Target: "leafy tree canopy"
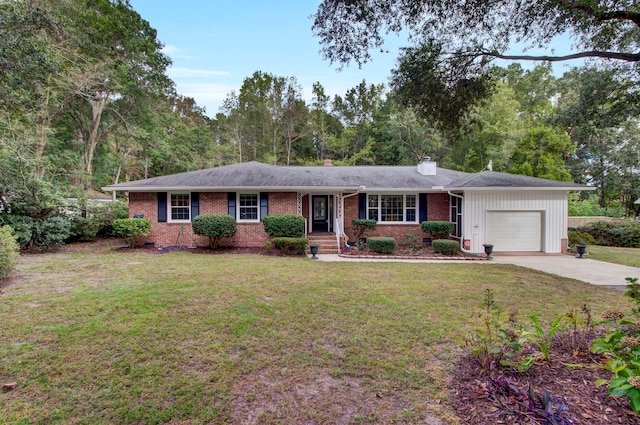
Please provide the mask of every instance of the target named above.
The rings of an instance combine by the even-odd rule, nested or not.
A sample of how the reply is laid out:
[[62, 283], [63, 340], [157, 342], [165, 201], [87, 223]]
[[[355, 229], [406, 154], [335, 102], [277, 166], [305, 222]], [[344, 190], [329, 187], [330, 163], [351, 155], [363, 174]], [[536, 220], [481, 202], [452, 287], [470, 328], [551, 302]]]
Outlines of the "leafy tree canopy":
[[[398, 68], [393, 72], [392, 87], [399, 92], [399, 98], [405, 104], [417, 107], [423, 115], [449, 127], [457, 128], [462, 117], [491, 92], [491, 60], [498, 59], [558, 61], [579, 58], [605, 58], [633, 64], [640, 62], [640, 10], [634, 0], [548, 0], [526, 1], [504, 0], [470, 0], [463, 2], [448, 0], [324, 0], [316, 11], [313, 27], [314, 32], [320, 39], [324, 56], [333, 62], [345, 64], [353, 61], [360, 66], [371, 59], [370, 52], [374, 49], [384, 49], [384, 36], [389, 33], [407, 33], [415, 46], [404, 49], [400, 56]], [[554, 56], [509, 55], [504, 52], [515, 42], [531, 47], [549, 47], [553, 38], [560, 35], [568, 35], [572, 37], [579, 52], [570, 55]]]
[[[640, 11], [635, 0], [547, 0], [525, 1], [503, 0], [469, 0], [462, 3], [454, 0], [324, 0], [317, 10], [313, 27], [315, 34], [321, 38], [324, 55], [330, 60], [345, 63], [353, 60], [360, 64], [370, 60], [370, 50], [383, 48], [385, 34], [389, 32], [398, 33], [406, 30], [414, 40], [445, 39], [451, 40], [453, 45], [461, 46], [468, 54], [513, 59], [532, 59], [553, 61], [587, 57], [610, 58], [633, 62], [640, 62], [640, 31]], [[525, 55], [510, 56], [503, 53], [513, 41], [546, 48], [554, 37], [563, 34], [572, 34], [581, 52], [566, 56], [545, 55], [540, 57]]]

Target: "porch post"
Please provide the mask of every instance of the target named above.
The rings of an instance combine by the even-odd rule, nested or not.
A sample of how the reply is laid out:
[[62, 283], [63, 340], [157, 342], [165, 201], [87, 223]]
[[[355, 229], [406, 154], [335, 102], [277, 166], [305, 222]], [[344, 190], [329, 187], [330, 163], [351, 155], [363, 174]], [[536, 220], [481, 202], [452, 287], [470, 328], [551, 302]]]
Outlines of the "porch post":
[[[297, 192], [297, 215], [299, 216], [303, 216], [303, 198], [305, 194], [300, 192]], [[308, 233], [308, 223], [306, 218], [303, 220], [305, 221], [304, 230], [304, 236], [307, 237]]]
[[344, 227], [344, 199], [342, 193], [334, 193], [335, 215], [335, 230], [338, 248], [340, 251], [341, 247], [341, 241], [344, 234], [345, 236]]

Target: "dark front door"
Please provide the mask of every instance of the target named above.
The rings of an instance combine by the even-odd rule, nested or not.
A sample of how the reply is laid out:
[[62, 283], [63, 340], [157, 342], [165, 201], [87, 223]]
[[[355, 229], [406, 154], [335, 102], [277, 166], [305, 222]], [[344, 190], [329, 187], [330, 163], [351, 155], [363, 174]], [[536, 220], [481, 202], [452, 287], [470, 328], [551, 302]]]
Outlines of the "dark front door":
[[328, 232], [329, 228], [329, 218], [328, 195], [312, 195], [312, 232]]

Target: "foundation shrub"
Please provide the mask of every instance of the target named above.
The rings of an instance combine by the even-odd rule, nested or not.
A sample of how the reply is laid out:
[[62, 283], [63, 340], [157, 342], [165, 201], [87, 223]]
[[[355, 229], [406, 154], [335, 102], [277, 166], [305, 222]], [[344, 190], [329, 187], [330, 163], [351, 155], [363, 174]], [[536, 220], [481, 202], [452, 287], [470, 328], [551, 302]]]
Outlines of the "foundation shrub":
[[0, 281], [1, 281], [8, 277], [14, 269], [18, 255], [19, 245], [13, 230], [10, 226], [2, 226], [0, 229]]
[[304, 234], [304, 224], [305, 226], [304, 218], [301, 216], [290, 214], [276, 214], [272, 215], [269, 215], [263, 218], [264, 231], [272, 238], [282, 237], [289, 238], [301, 238]]
[[151, 223], [149, 219], [133, 218], [126, 218], [124, 219], [120, 219], [114, 220], [112, 225], [114, 230], [115, 235], [124, 239], [128, 246], [128, 247], [133, 248], [141, 244], [142, 239], [150, 234], [151, 230]]
[[353, 219], [352, 222], [352, 228], [354, 235], [356, 239], [356, 243], [359, 243], [360, 239], [364, 237], [368, 233], [376, 229], [377, 225], [377, 221], [372, 219]]
[[218, 249], [220, 240], [224, 237], [231, 237], [235, 235], [237, 231], [237, 226], [235, 218], [227, 214], [205, 214], [195, 217], [192, 221], [192, 225], [194, 233], [200, 235], [205, 236], [209, 238], [209, 248], [214, 249]]
[[440, 239], [442, 240], [434, 240], [432, 243], [432, 247], [434, 252], [443, 254], [444, 255], [456, 255], [459, 251], [459, 244], [457, 241]]
[[395, 239], [391, 237], [371, 237], [367, 239], [367, 246], [369, 250], [378, 253], [384, 254], [393, 253], [396, 248], [397, 244]]
[[425, 221], [421, 223], [421, 227], [424, 232], [429, 234], [435, 239], [446, 239], [454, 230], [454, 223], [449, 222], [445, 221]]
[[307, 249], [309, 245], [309, 240], [305, 238], [281, 237], [276, 237], [272, 239], [274, 248], [275, 248], [286, 254], [305, 255]]

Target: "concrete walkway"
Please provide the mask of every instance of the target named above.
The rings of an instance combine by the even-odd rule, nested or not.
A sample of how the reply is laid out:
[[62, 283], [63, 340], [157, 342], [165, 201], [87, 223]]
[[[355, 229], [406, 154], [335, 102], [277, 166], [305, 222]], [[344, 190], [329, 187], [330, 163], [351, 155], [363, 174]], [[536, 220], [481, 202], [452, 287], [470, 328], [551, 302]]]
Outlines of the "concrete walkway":
[[626, 266], [589, 259], [578, 259], [572, 255], [511, 255], [497, 256], [491, 261], [445, 260], [380, 259], [354, 258], [347, 258], [334, 254], [318, 254], [318, 261], [335, 262], [333, 261], [354, 262], [370, 261], [381, 262], [393, 262], [448, 263], [488, 265], [495, 264], [506, 264], [515, 265], [582, 281], [596, 285], [609, 287], [624, 291], [626, 284], [625, 277], [635, 277], [640, 278], [640, 268]]

